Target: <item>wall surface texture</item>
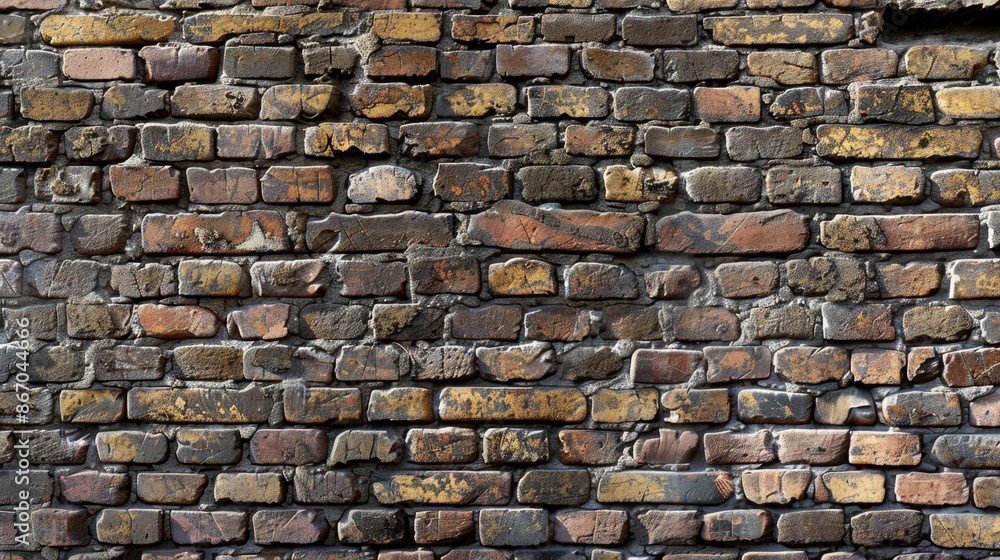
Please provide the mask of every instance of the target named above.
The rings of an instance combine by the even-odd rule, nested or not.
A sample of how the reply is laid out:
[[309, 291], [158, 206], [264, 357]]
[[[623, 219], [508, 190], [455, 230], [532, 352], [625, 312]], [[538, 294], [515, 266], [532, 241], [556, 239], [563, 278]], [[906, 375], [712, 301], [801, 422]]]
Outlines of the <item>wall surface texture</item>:
[[159, 0], [0, 0], [0, 304], [0, 560], [813, 560], [982, 558], [1000, 543], [1000, 258], [999, 88], [993, 57], [996, 32], [941, 32], [871, 0], [498, 0]]

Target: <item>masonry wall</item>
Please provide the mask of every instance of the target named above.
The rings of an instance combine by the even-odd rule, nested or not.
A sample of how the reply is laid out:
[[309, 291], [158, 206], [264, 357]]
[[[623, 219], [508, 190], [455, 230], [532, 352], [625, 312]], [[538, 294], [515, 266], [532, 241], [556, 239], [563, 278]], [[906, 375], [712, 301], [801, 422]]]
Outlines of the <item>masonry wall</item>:
[[996, 164], [1000, 97], [991, 34], [894, 33], [906, 16], [885, 22], [879, 0], [527, 0], [330, 0], [73, 0], [0, 0], [0, 303], [0, 423], [0, 559], [97, 560], [801, 560], [981, 558], [1000, 545], [1000, 331], [1000, 205], [1000, 173]]

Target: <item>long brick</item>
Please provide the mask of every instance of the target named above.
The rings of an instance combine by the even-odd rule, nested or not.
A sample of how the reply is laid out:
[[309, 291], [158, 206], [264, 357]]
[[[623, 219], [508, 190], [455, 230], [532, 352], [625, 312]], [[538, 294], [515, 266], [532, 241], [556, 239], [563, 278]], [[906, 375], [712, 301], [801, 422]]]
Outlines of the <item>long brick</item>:
[[663, 218], [656, 223], [657, 250], [663, 252], [675, 252], [687, 254], [732, 254], [791, 253], [804, 249], [808, 243], [810, 235], [806, 216], [786, 210], [740, 213], [729, 215], [699, 214], [685, 212]]
[[641, 245], [644, 223], [640, 215], [615, 212], [598, 212], [586, 210], [544, 210], [516, 201], [499, 201], [490, 209], [472, 217], [469, 223], [469, 236], [486, 245], [510, 249], [524, 250], [588, 252], [628, 253], [637, 251]]
[[869, 216], [836, 215], [832, 220], [820, 222], [820, 242], [829, 249], [852, 252], [887, 251], [891, 252], [934, 251], [973, 249], [979, 244], [979, 216], [967, 214], [921, 214], [913, 215]]
[[581, 392], [577, 389], [537, 387], [539, 388], [449, 387], [439, 392], [438, 414], [443, 421], [497, 421], [522, 422], [576, 423], [584, 420], [587, 414], [587, 401]]
[[226, 255], [284, 252], [290, 248], [290, 242], [285, 230], [285, 219], [280, 213], [268, 210], [253, 210], [244, 212], [226, 212], [219, 214], [147, 214], [142, 221], [142, 249], [149, 254], [203, 254]]

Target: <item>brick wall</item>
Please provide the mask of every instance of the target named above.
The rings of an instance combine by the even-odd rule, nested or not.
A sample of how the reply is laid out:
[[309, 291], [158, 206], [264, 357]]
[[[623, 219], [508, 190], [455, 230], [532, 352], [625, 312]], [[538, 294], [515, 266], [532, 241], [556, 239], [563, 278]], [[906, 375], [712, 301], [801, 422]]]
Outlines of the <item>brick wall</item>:
[[740, 560], [979, 558], [1000, 547], [1000, 348], [1000, 258], [1000, 168], [996, 164], [1000, 96], [990, 34], [891, 33], [880, 0], [517, 0], [329, 0], [73, 0], [0, 0], [0, 304], [0, 560], [64, 560]]

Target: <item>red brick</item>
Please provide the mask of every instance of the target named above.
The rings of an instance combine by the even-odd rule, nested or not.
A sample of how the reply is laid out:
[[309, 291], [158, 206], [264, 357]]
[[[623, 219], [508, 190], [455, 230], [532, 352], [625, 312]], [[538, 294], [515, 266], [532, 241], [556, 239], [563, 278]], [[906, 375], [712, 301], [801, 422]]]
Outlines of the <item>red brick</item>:
[[170, 339], [193, 338], [209, 338], [215, 335], [221, 325], [218, 317], [207, 308], [191, 305], [172, 306], [152, 304], [143, 304], [138, 306], [137, 313], [139, 324], [144, 334], [157, 338]]
[[111, 48], [85, 48], [83, 49], [68, 49], [63, 54], [63, 73], [67, 78], [75, 80], [131, 80], [135, 78], [135, 53], [130, 50]]
[[806, 217], [787, 210], [740, 213], [728, 215], [681, 213], [663, 218], [657, 224], [657, 250], [664, 252], [676, 252], [688, 254], [737, 254], [791, 253], [804, 249], [808, 243], [810, 235]]
[[289, 241], [285, 231], [285, 221], [283, 216], [277, 212], [264, 210], [254, 210], [245, 212], [226, 212], [219, 214], [147, 214], [142, 220], [142, 247], [147, 254], [251, 254], [283, 251], [289, 249]]
[[272, 166], [261, 177], [261, 194], [264, 201], [271, 204], [327, 204], [333, 201], [336, 195], [336, 187], [332, 168], [328, 166]]
[[219, 61], [219, 54], [217, 48], [198, 45], [181, 45], [179, 46], [147, 46], [140, 49], [139, 54], [145, 64], [146, 81], [156, 82], [214, 81], [217, 73]]
[[896, 252], [974, 249], [979, 244], [979, 216], [966, 214], [929, 214], [925, 215], [865, 216], [838, 215], [832, 220], [820, 222], [820, 242], [829, 249], [851, 252], [885, 251]]
[[251, 204], [258, 201], [258, 184], [256, 170], [248, 168], [232, 167], [211, 170], [203, 168], [188, 167], [186, 171], [186, 178], [191, 202], [203, 204]]

